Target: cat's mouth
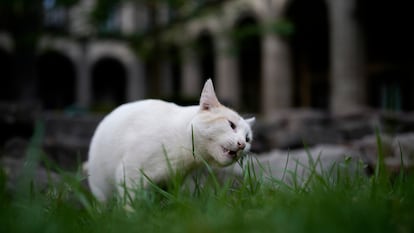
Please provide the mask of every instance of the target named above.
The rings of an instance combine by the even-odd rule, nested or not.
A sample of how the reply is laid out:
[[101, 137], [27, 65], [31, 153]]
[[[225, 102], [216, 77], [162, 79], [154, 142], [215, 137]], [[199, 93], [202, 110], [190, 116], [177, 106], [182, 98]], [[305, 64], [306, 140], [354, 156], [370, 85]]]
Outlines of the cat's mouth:
[[221, 148], [223, 148], [223, 152], [230, 157], [230, 158], [235, 159], [238, 157], [238, 151], [236, 151], [230, 150], [224, 147]]

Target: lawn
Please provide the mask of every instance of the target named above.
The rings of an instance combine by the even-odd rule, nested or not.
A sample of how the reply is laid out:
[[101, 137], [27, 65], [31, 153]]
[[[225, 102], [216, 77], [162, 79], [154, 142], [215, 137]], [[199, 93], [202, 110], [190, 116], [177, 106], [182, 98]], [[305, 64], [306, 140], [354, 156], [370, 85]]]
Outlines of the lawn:
[[[125, 211], [123, 200], [114, 200], [104, 205], [96, 202], [82, 183], [85, 178], [79, 173], [61, 172], [62, 182], [51, 183], [47, 189], [40, 190], [30, 179], [33, 166], [29, 166], [24, 177], [16, 184], [17, 190], [11, 191], [6, 188], [6, 177], [3, 171], [0, 175], [0, 232], [44, 232], [100, 232], [221, 232], [337, 232], [414, 232], [414, 175], [404, 171], [397, 175], [389, 175], [383, 166], [379, 166], [372, 176], [341, 174], [336, 174], [334, 179], [330, 174], [313, 174], [305, 182], [288, 184], [261, 176], [260, 172], [250, 170], [247, 161], [244, 176], [238, 178], [236, 186], [234, 180], [219, 182], [214, 173], [207, 173], [207, 179], [202, 182], [194, 182], [190, 185], [179, 176], [167, 187], [162, 189], [154, 185], [151, 189], [137, 193], [138, 199], [133, 202], [134, 212]], [[38, 158], [36, 150], [28, 150], [29, 164], [36, 165]], [[296, 175], [290, 171], [286, 175]]]

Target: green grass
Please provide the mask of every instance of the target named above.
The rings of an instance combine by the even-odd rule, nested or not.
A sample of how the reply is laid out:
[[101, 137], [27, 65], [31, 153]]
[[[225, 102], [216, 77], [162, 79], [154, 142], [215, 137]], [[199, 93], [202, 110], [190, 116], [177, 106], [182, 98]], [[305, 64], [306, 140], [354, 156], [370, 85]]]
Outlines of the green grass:
[[[8, 191], [5, 186], [5, 174], [0, 172], [0, 232], [77, 232], [181, 232], [306, 232], [402, 232], [414, 232], [414, 176], [405, 172], [393, 177], [385, 172], [384, 167], [379, 167], [371, 177], [342, 174], [333, 180], [329, 173], [321, 175], [314, 173], [305, 183], [289, 185], [277, 180], [265, 179], [245, 161], [247, 165], [243, 177], [239, 178], [237, 187], [230, 181], [222, 183], [209, 171], [206, 182], [195, 182], [195, 187], [182, 186], [183, 179], [179, 175], [165, 190], [155, 186], [149, 190], [136, 194], [140, 197], [134, 202], [135, 212], [125, 212], [123, 201], [115, 200], [105, 205], [96, 202], [89, 192], [80, 182], [84, 179], [81, 175], [60, 171], [64, 181], [49, 185], [48, 190], [39, 190], [30, 179], [22, 179], [16, 191]], [[28, 157], [34, 165], [39, 159], [39, 150], [28, 149]], [[285, 174], [295, 176], [293, 171]], [[26, 175], [30, 178], [30, 167]], [[36, 139], [31, 145], [36, 147]]]

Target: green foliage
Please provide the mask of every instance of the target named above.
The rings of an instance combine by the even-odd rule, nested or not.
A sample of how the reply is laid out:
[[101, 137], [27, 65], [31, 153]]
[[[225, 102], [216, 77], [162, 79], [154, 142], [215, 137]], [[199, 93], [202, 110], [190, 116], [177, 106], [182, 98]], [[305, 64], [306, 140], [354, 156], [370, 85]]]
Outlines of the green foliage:
[[91, 16], [92, 22], [96, 23], [98, 25], [108, 19], [112, 13], [116, 6], [118, 6], [122, 0], [98, 0], [91, 14]]
[[[349, 174], [346, 169], [334, 170], [318, 173], [316, 168], [322, 165], [318, 159], [310, 159], [309, 164], [297, 164], [309, 170], [310, 174], [305, 180], [300, 180], [296, 170], [286, 171], [284, 176], [292, 178], [294, 182], [288, 183], [277, 179], [264, 176], [265, 167], [254, 166], [255, 159], [247, 157], [239, 162], [244, 169], [242, 176], [222, 181], [216, 175], [213, 168], [204, 162], [205, 171], [204, 176], [198, 173], [193, 177], [193, 186], [187, 183], [182, 173], [172, 174], [173, 181], [163, 188], [152, 182], [150, 190], [136, 190], [136, 198], [133, 203], [134, 212], [124, 211], [124, 201], [115, 199], [106, 204], [97, 203], [81, 182], [86, 178], [78, 172], [74, 174], [61, 171], [62, 181], [50, 184], [47, 190], [39, 190], [31, 181], [13, 191], [6, 190], [4, 174], [0, 172], [0, 225], [3, 232], [172, 232], [334, 232], [414, 232], [413, 216], [414, 198], [414, 176], [402, 170], [397, 180], [378, 168], [371, 179], [363, 174]], [[39, 124], [27, 156], [37, 158], [34, 148], [42, 135], [42, 125]], [[350, 159], [346, 159], [339, 167], [345, 168], [349, 165]], [[379, 135], [379, 149], [382, 150]]]
[[269, 30], [274, 33], [279, 35], [286, 36], [286, 37], [291, 36], [295, 31], [294, 23], [287, 19], [280, 19], [269, 26]]

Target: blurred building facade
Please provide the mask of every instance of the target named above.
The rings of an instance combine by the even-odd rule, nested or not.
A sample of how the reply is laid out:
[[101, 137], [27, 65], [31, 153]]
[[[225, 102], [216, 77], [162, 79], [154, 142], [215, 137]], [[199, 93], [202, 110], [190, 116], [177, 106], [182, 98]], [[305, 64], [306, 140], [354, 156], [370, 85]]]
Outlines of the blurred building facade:
[[[204, 80], [213, 78], [219, 98], [225, 103], [242, 111], [269, 115], [278, 110], [296, 107], [318, 108], [337, 114], [353, 112], [368, 107], [409, 111], [414, 110], [414, 31], [411, 26], [414, 21], [408, 5], [401, 0], [392, 3], [385, 0], [226, 0], [198, 0], [190, 1], [179, 9], [171, 8], [166, 1], [153, 6], [132, 1], [127, 1], [114, 8], [109, 17], [100, 27], [94, 27], [87, 19], [95, 4], [95, 0], [81, 0], [78, 5], [68, 8], [55, 7], [52, 0], [44, 0], [44, 25], [52, 33], [44, 33], [38, 45], [37, 73], [35, 82], [36, 96], [46, 109], [61, 108], [72, 105], [88, 108], [104, 105], [112, 106], [125, 102], [145, 98], [155, 98], [197, 100]], [[7, 68], [13, 49], [13, 42], [6, 32], [0, 32], [0, 61], [5, 68], [1, 72], [3, 85], [14, 76]]]

